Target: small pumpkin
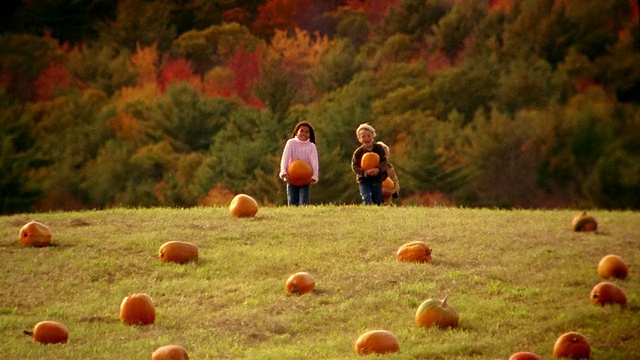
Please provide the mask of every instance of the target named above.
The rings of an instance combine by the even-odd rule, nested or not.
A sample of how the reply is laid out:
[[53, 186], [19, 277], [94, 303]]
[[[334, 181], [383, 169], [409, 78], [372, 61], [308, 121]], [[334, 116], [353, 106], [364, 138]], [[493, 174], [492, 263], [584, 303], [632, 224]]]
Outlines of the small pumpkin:
[[288, 293], [295, 294], [300, 294], [310, 292], [315, 289], [315, 280], [311, 275], [306, 272], [299, 272], [290, 276], [286, 281], [285, 288]]
[[26, 246], [42, 247], [49, 246], [52, 241], [52, 233], [50, 229], [46, 225], [36, 221], [31, 221], [24, 225], [21, 229], [19, 235], [19, 239], [22, 244]]
[[617, 255], [609, 254], [602, 258], [599, 263], [597, 270], [599, 276], [605, 279], [612, 278], [625, 279], [628, 275], [628, 267], [625, 261], [621, 257]]
[[402, 245], [397, 251], [396, 255], [397, 259], [401, 261], [414, 262], [431, 262], [431, 254], [432, 250], [422, 241], [412, 241]]
[[145, 293], [134, 293], [124, 298], [120, 307], [120, 318], [123, 323], [129, 325], [149, 325], [155, 323], [155, 306], [150, 296]]
[[374, 152], [368, 152], [364, 153], [361, 159], [360, 167], [365, 170], [367, 170], [378, 167], [380, 162], [380, 158], [378, 154]]
[[572, 231], [579, 232], [588, 232], [597, 230], [597, 221], [592, 215], [588, 215], [585, 211], [582, 214], [575, 216], [572, 222]]
[[429, 299], [423, 302], [416, 311], [415, 318], [416, 324], [420, 327], [429, 327], [435, 325], [440, 328], [457, 327], [459, 323], [459, 315], [454, 308], [447, 303], [447, 296], [443, 300], [433, 299]]
[[542, 358], [536, 354], [531, 352], [521, 351], [523, 352], [517, 352], [511, 355], [508, 360], [542, 360]]
[[590, 356], [590, 345], [586, 338], [581, 334], [577, 332], [567, 332], [558, 337], [554, 345], [552, 352], [552, 356], [557, 358], [588, 359]]
[[33, 340], [38, 343], [47, 344], [66, 343], [68, 340], [68, 330], [65, 325], [59, 322], [55, 321], [46, 320], [38, 323], [34, 327], [33, 331], [24, 331], [25, 334], [33, 336]]
[[297, 186], [302, 186], [311, 183], [311, 179], [313, 175], [313, 171], [310, 164], [303, 160], [295, 160], [288, 165], [287, 174], [291, 180], [290, 181], [291, 184]]
[[388, 177], [382, 182], [382, 188], [383, 196], [389, 196], [393, 194], [395, 190], [395, 185], [392, 179]]
[[592, 304], [597, 305], [604, 306], [607, 304], [619, 304], [625, 306], [627, 302], [626, 295], [622, 288], [615, 284], [610, 282], [600, 282], [592, 288], [590, 296], [590, 300]]
[[181, 346], [177, 345], [167, 345], [157, 348], [152, 354], [152, 360], [188, 360], [189, 358], [188, 354], [185, 349]]
[[252, 197], [248, 195], [244, 194], [237, 194], [232, 200], [229, 207], [229, 211], [232, 216], [237, 217], [252, 217], [256, 215], [258, 211], [258, 204], [256, 200]]
[[359, 336], [355, 343], [355, 352], [360, 355], [379, 354], [398, 352], [400, 348], [398, 340], [394, 334], [385, 330], [373, 330], [366, 332]]
[[164, 262], [173, 262], [183, 264], [198, 258], [198, 246], [194, 244], [189, 242], [177, 241], [170, 241], [163, 244], [159, 249], [159, 259]]

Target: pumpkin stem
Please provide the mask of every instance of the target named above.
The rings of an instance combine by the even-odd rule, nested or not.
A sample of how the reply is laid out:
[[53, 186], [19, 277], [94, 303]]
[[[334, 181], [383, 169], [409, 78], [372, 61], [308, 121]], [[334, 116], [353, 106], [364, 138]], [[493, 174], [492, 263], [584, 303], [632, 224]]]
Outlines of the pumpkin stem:
[[23, 333], [26, 335], [33, 336], [33, 331], [24, 330]]
[[442, 303], [443, 307], [445, 305], [448, 298], [448, 295], [447, 295], [443, 298]]

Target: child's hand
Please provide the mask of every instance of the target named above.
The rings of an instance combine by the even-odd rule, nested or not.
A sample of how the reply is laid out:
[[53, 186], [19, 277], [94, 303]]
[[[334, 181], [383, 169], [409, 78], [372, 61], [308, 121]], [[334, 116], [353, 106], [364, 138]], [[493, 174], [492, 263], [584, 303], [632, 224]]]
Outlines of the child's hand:
[[379, 169], [377, 168], [373, 168], [365, 171], [365, 173], [369, 176], [377, 176], [379, 172]]

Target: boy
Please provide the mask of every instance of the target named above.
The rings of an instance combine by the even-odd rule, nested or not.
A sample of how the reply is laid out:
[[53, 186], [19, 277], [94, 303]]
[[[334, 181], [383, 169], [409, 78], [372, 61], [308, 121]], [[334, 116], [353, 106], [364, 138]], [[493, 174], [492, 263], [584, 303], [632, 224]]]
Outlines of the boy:
[[[359, 125], [356, 131], [357, 138], [361, 146], [356, 149], [352, 157], [352, 169], [356, 174], [356, 179], [359, 186], [361, 196], [364, 204], [368, 205], [372, 204], [381, 205], [384, 201], [382, 193], [382, 182], [387, 176], [387, 158], [384, 149], [381, 145], [374, 142], [376, 133], [374, 128], [367, 123]], [[380, 161], [378, 166], [371, 169], [365, 170], [360, 166], [362, 157], [367, 152], [374, 152], [379, 155]]]
[[387, 175], [389, 179], [393, 182], [394, 188], [392, 189], [387, 189], [383, 187], [383, 198], [385, 204], [391, 204], [392, 198], [397, 199], [399, 194], [400, 186], [398, 178], [395, 172], [394, 168], [390, 162], [389, 164], [390, 151], [389, 147], [384, 143], [382, 141], [378, 141], [377, 144], [380, 144], [384, 149], [386, 155], [387, 161]]

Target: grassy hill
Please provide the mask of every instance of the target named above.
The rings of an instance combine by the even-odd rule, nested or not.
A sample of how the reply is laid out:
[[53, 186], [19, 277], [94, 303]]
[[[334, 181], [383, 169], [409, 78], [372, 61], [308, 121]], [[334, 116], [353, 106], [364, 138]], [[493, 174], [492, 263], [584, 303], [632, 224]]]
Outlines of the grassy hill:
[[[193, 359], [357, 359], [353, 343], [366, 330], [383, 329], [393, 332], [400, 342], [400, 353], [385, 355], [385, 359], [507, 359], [513, 352], [527, 350], [549, 359], [556, 338], [566, 331], [578, 331], [590, 340], [593, 359], [637, 359], [640, 341], [640, 212], [592, 211], [599, 224], [598, 232], [576, 233], [569, 229], [576, 210], [541, 211], [406, 207], [312, 206], [301, 208], [281, 207], [261, 208], [256, 217], [241, 219], [230, 217], [226, 208], [156, 209], [118, 209], [98, 211], [27, 214], [0, 217], [0, 336], [0, 357], [7, 359], [148, 359], [155, 348], [168, 344], [181, 344]], [[631, 269], [627, 280], [612, 280], [625, 290], [629, 305], [598, 307], [589, 302], [591, 288], [601, 281], [596, 271], [599, 260], [610, 252], [622, 256]], [[414, 322], [415, 311], [425, 299], [445, 297], [460, 314], [460, 327], [446, 330], [418, 328]], [[125, 296], [138, 292], [148, 293], [154, 300], [157, 315], [155, 324], [148, 326], [125, 326], [119, 320], [119, 306]], [[67, 345], [39, 345], [22, 333], [43, 319], [64, 322], [70, 333]], [[183, 265], [159, 262], [157, 255], [160, 245], [171, 240], [189, 241], [199, 245], [199, 261]], [[21, 226], [32, 219], [47, 224], [53, 232], [53, 247], [27, 248], [17, 241]], [[433, 250], [431, 264], [398, 262], [394, 255], [401, 244], [415, 240], [425, 241]], [[283, 287], [288, 276], [298, 271], [308, 271], [316, 280], [316, 290], [311, 294], [288, 295]]]

